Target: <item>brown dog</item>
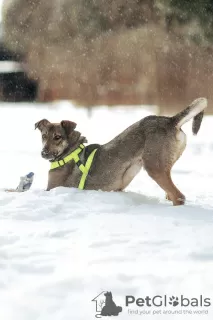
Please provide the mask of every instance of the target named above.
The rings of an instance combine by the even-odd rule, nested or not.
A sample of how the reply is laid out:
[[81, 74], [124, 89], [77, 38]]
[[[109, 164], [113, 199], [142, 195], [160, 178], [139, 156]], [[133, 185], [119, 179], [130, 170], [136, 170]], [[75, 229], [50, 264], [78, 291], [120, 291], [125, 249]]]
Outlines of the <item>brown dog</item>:
[[[172, 117], [154, 116], [148, 116], [132, 125], [108, 143], [103, 145], [90, 145], [85, 148], [82, 144], [87, 141], [79, 132], [75, 130], [76, 124], [70, 121], [62, 121], [59, 123], [50, 123], [48, 120], [44, 119], [36, 123], [35, 127], [41, 131], [43, 147], [41, 154], [43, 158], [48, 159], [52, 164], [52, 168], [49, 172], [48, 186], [47, 190], [60, 186], [69, 187], [79, 187], [81, 182], [81, 189], [112, 191], [120, 191], [127, 187], [143, 166], [148, 173], [167, 194], [167, 198], [173, 202], [173, 205], [179, 205], [184, 204], [185, 197], [177, 188], [174, 184], [171, 178], [171, 168], [181, 155], [186, 147], [186, 134], [181, 130], [181, 126], [193, 117], [193, 123], [192, 130], [194, 134], [198, 133], [202, 121], [204, 110], [207, 106], [207, 100], [204, 98], [199, 98], [183, 111]], [[88, 163], [85, 163], [95, 147], [97, 149], [93, 160], [88, 160], [91, 166], [87, 169]]]

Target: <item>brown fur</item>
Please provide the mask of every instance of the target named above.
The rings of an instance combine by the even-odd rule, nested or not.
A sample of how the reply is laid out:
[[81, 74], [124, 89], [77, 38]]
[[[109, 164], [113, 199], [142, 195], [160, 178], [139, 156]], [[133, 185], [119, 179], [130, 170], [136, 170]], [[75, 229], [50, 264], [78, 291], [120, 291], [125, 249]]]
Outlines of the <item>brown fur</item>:
[[[143, 166], [147, 172], [167, 194], [167, 199], [172, 201], [174, 206], [184, 204], [185, 200], [185, 196], [180, 192], [174, 184], [171, 177], [171, 170], [174, 164], [179, 158], [183, 152], [186, 146], [186, 134], [180, 129], [183, 124], [193, 118], [193, 133], [196, 134], [199, 130], [203, 115], [203, 111], [207, 106], [207, 101], [204, 97], [196, 100], [187, 108], [173, 117], [149, 116], [133, 124], [112, 140], [106, 144], [100, 146], [97, 152], [85, 185], [85, 189], [109, 191], [120, 191], [126, 188]], [[51, 161], [60, 160], [77, 148], [80, 144], [86, 142], [85, 137], [81, 136], [81, 133], [75, 130], [76, 124], [70, 121], [61, 121], [61, 123], [50, 123], [48, 120], [44, 119], [35, 124], [35, 128], [37, 128], [41, 131], [43, 144], [42, 157]], [[81, 175], [79, 168], [72, 161], [61, 167], [49, 171], [49, 177], [47, 190], [60, 186], [71, 187], [78, 187]], [[85, 159], [85, 150], [79, 155], [83, 163]]]

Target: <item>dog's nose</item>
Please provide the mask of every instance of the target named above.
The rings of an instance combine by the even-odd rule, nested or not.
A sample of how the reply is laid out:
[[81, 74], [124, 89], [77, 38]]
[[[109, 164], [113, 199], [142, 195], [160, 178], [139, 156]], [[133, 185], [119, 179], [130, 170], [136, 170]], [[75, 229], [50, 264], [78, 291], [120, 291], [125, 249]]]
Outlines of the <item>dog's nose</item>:
[[42, 157], [43, 157], [47, 156], [49, 152], [48, 151], [47, 149], [43, 149], [41, 153]]

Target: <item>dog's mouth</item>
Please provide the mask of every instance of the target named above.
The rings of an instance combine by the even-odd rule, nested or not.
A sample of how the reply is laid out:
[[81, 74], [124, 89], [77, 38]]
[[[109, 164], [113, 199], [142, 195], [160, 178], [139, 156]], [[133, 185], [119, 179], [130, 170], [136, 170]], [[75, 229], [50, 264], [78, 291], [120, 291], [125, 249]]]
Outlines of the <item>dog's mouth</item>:
[[57, 157], [57, 154], [52, 153], [48, 153], [43, 151], [41, 153], [42, 158], [50, 161], [54, 161]]
[[59, 160], [60, 156], [61, 158], [62, 153], [59, 152], [55, 153], [48, 152], [42, 151], [41, 154], [42, 158], [48, 160], [52, 162], [55, 161]]

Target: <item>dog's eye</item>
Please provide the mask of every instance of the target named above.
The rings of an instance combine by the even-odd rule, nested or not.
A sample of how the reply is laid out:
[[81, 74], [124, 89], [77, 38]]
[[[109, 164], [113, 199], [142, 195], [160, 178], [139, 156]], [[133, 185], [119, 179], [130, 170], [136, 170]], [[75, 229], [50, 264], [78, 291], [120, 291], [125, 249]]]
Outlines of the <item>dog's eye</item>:
[[46, 134], [43, 134], [42, 137], [42, 139], [46, 139]]
[[55, 137], [54, 135], [54, 140], [58, 140], [62, 137], [60, 135], [56, 135]]

